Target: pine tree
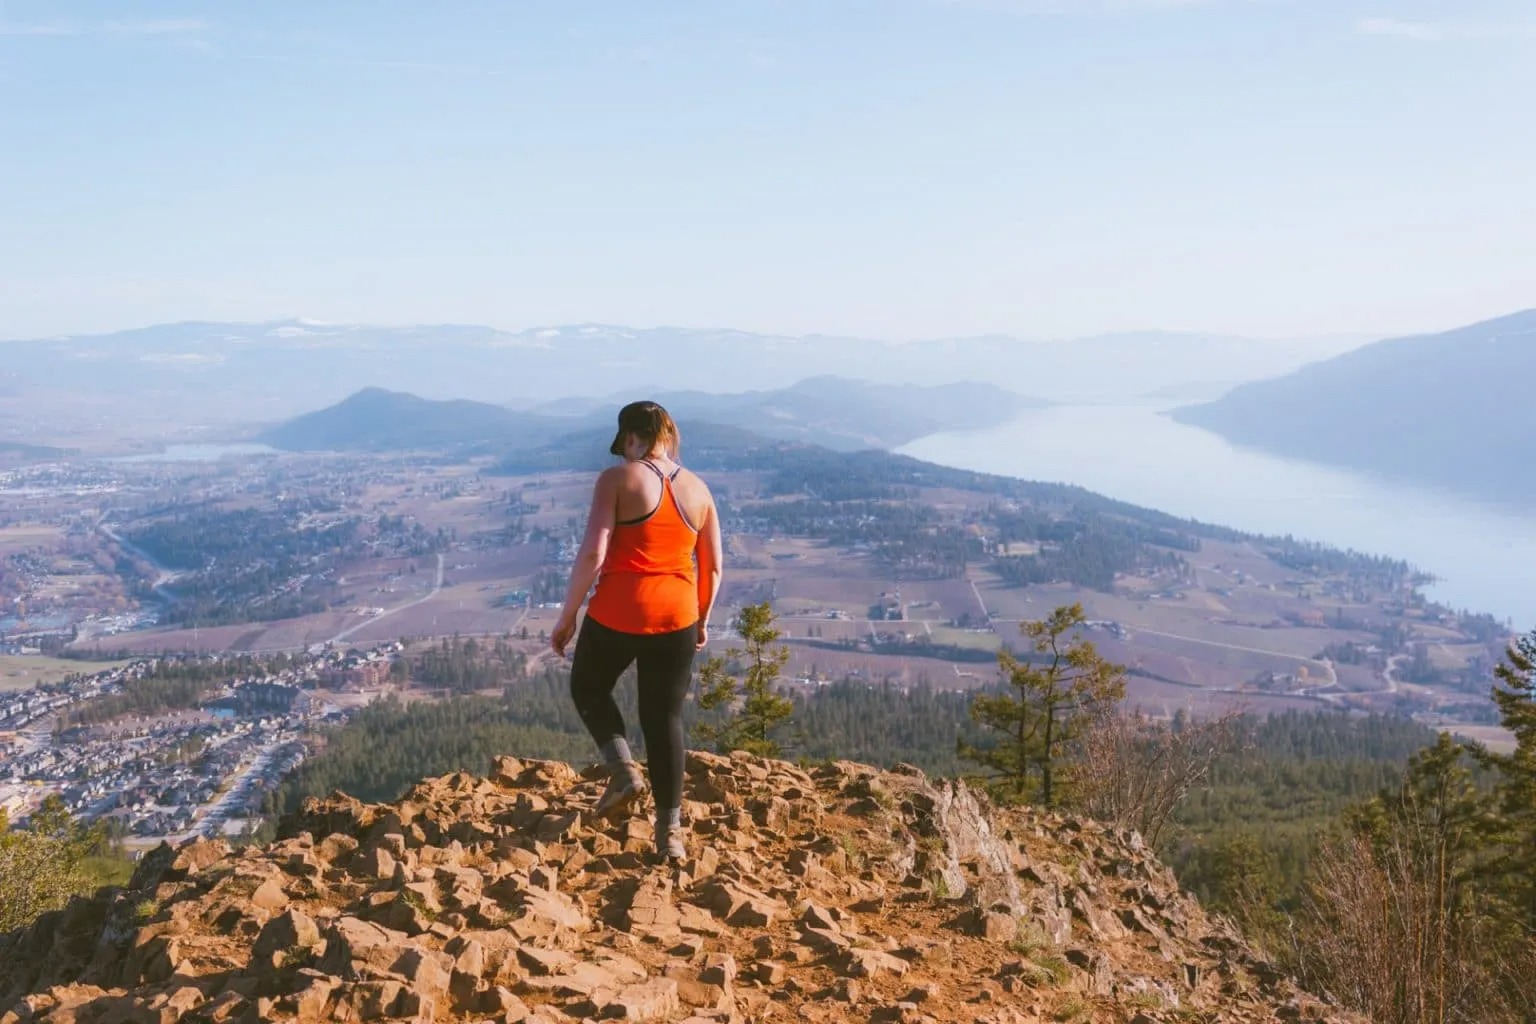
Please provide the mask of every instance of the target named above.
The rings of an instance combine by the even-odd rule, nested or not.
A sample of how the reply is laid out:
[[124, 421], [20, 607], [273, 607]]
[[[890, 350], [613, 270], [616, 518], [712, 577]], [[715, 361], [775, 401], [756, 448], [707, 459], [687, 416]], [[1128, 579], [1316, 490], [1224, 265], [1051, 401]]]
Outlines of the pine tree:
[[1107, 712], [1125, 696], [1124, 669], [1102, 658], [1092, 643], [1076, 632], [1086, 621], [1081, 604], [1059, 607], [1044, 621], [1021, 623], [1020, 630], [1030, 641], [1035, 660], [1020, 659], [1005, 651], [999, 654], [999, 664], [1007, 686], [1001, 693], [978, 695], [971, 704], [972, 719], [997, 733], [997, 743], [985, 748], [960, 741], [958, 755], [988, 769], [994, 793], [1003, 799], [1019, 803], [1037, 794], [1044, 807], [1056, 806], [1063, 796], [1058, 771], [1063, 757], [1097, 715]]
[[1508, 892], [1528, 939], [1536, 943], [1536, 631], [1509, 645], [1505, 662], [1497, 666], [1492, 697], [1501, 712], [1501, 725], [1515, 736], [1515, 749], [1508, 754], [1484, 753], [1483, 760], [1500, 772], [1496, 795], [1500, 826], [1494, 867], [1508, 885]]
[[1303, 942], [1303, 968], [1311, 980], [1377, 1020], [1394, 1024], [1445, 1024], [1450, 1021], [1507, 1021], [1521, 1018], [1497, 990], [1496, 980], [1507, 970], [1499, 927], [1500, 905], [1478, 884], [1487, 826], [1486, 803], [1473, 782], [1465, 747], [1443, 732], [1436, 744], [1413, 756], [1400, 785], [1348, 814], [1351, 836], [1325, 841], [1312, 868], [1299, 934]]
[[[782, 634], [776, 627], [770, 603], [743, 606], [734, 627], [745, 643], [745, 648], [730, 648], [724, 656], [711, 657], [701, 666], [699, 707], [706, 711], [723, 710], [722, 721], [696, 723], [695, 734], [718, 751], [742, 750], [764, 757], [779, 757], [782, 751], [778, 742], [771, 737], [774, 731], [791, 717], [794, 709], [793, 701], [773, 691], [790, 654], [787, 647], [777, 643]], [[729, 672], [730, 662], [745, 660], [745, 673], [739, 680]]]
[[40, 914], [64, 906], [72, 896], [87, 894], [95, 887], [93, 880], [80, 864], [102, 837], [99, 828], [87, 829], [72, 819], [59, 797], [51, 794], [31, 816], [27, 830], [11, 830], [7, 818], [0, 818], [0, 933], [24, 927]]

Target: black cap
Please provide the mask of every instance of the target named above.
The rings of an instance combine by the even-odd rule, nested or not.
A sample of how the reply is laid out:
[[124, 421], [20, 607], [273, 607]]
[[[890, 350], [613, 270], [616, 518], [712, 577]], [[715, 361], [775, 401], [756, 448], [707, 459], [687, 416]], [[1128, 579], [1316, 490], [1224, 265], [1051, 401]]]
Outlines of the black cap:
[[652, 442], [662, 433], [664, 424], [669, 420], [668, 413], [655, 401], [643, 400], [627, 404], [619, 411], [617, 419], [618, 428], [609, 449], [611, 455], [620, 456], [624, 454], [625, 435], [632, 434]]

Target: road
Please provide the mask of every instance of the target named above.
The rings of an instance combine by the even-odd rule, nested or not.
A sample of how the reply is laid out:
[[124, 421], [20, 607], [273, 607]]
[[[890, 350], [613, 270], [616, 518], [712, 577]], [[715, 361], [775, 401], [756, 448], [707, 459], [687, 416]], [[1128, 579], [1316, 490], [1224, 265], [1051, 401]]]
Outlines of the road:
[[1386, 692], [1394, 695], [1398, 693], [1399, 685], [1395, 675], [1398, 665], [1411, 659], [1408, 655], [1398, 654], [1388, 658], [1383, 674], [1383, 678], [1387, 684]]
[[967, 577], [967, 581], [970, 585], [982, 615], [985, 622], [991, 622], [992, 618], [974, 578]]
[[182, 573], [174, 571], [161, 564], [141, 548], [127, 541], [103, 520], [96, 525], [100, 531], [123, 549], [150, 565], [157, 575], [153, 588], [157, 595], [168, 602], [174, 601], [174, 595], [165, 592], [166, 587], [180, 577]]
[[418, 599], [387, 610], [379, 614], [347, 628], [325, 642], [333, 645], [339, 643], [358, 631], [383, 619], [425, 603], [438, 595], [442, 589], [445, 575], [445, 562], [443, 553], [436, 555], [436, 574], [434, 584], [429, 593]]
[[209, 818], [219, 815], [218, 829], [222, 829], [224, 821], [232, 803], [241, 796], [247, 783], [271, 766], [279, 749], [296, 738], [296, 734], [283, 730], [273, 735], [270, 743], [262, 748], [248, 764], [226, 779], [225, 789], [213, 802], [199, 809], [189, 830], [181, 835], [166, 838], [173, 846], [198, 835], [207, 835]]
[[1280, 652], [1208, 640], [1131, 626], [1127, 628], [1128, 638], [1138, 634], [1157, 636], [1210, 646], [1287, 659], [1306, 665], [1320, 665], [1327, 669], [1329, 676], [1329, 685], [1337, 686], [1339, 682], [1337, 673], [1331, 661], [1325, 659], [1321, 660]]

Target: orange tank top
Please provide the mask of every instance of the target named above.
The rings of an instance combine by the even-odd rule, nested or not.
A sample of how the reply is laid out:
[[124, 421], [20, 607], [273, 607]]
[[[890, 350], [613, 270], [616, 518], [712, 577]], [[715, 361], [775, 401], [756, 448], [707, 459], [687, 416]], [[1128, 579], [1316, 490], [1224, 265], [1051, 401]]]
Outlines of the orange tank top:
[[643, 462], [661, 478], [662, 492], [656, 507], [645, 517], [616, 523], [587, 614], [609, 629], [634, 634], [652, 634], [676, 631], [695, 624], [699, 616], [696, 570], [693, 557], [698, 534], [679, 504], [672, 486], [677, 470], [669, 477], [651, 462]]

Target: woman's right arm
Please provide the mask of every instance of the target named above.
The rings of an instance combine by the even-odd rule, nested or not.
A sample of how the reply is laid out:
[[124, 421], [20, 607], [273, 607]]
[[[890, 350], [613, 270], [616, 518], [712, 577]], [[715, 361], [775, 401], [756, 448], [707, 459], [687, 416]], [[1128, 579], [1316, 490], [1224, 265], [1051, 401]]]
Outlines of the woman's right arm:
[[575, 633], [579, 611], [599, 573], [604, 561], [616, 518], [617, 498], [623, 471], [616, 467], [601, 472], [595, 485], [584, 538], [571, 570], [567, 594], [551, 636], [551, 646], [561, 657]]
[[702, 528], [699, 533], [695, 550], [698, 566], [698, 595], [699, 615], [696, 647], [701, 650], [708, 644], [708, 624], [720, 587], [722, 575], [723, 547], [717, 510], [711, 496], [709, 508]]

